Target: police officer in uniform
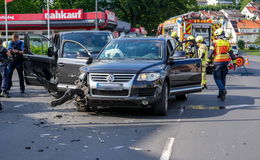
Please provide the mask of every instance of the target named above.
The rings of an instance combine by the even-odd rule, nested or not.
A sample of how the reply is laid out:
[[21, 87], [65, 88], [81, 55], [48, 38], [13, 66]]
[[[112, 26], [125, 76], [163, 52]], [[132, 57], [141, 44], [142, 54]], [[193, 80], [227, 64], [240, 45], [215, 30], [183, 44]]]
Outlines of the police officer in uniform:
[[[9, 98], [9, 93], [7, 92], [9, 79], [9, 76], [7, 68], [9, 61], [8, 57], [12, 56], [11, 55], [9, 51], [4, 47], [3, 46], [3, 41], [0, 37], [0, 74], [1, 72], [0, 77], [0, 88], [1, 92], [0, 96]], [[2, 109], [2, 105], [0, 105], [0, 110]]]
[[24, 93], [25, 87], [24, 83], [23, 68], [23, 63], [24, 45], [24, 41], [23, 43], [20, 39], [19, 41], [19, 37], [17, 34], [13, 34], [11, 43], [9, 43], [8, 49], [11, 53], [13, 57], [13, 60], [9, 63], [8, 67], [9, 75], [9, 84], [8, 89], [9, 91], [12, 85], [12, 77], [14, 69], [16, 69], [18, 73], [19, 78], [20, 90], [21, 93]]

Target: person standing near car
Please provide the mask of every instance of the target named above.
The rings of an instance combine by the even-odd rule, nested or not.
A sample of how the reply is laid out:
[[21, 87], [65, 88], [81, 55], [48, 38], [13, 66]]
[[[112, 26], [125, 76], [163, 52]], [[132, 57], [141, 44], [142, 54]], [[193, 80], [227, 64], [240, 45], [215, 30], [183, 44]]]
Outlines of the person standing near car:
[[21, 93], [24, 93], [25, 89], [24, 81], [23, 70], [23, 62], [24, 46], [24, 42], [22, 42], [19, 38], [18, 34], [13, 34], [11, 43], [10, 44], [9, 42], [8, 49], [11, 53], [13, 58], [11, 62], [10, 62], [8, 66], [9, 76], [9, 83], [8, 90], [10, 90], [12, 86], [12, 76], [15, 68], [17, 70], [19, 78], [20, 90]]
[[195, 51], [196, 47], [195, 49], [195, 43], [194, 45], [195, 41], [195, 37], [191, 35], [186, 39], [188, 40], [186, 48], [185, 47], [186, 58], [192, 58], [196, 57]]
[[229, 65], [231, 58], [232, 60], [234, 65], [236, 65], [236, 58], [234, 55], [229, 41], [225, 40], [225, 33], [223, 29], [221, 27], [214, 32], [214, 36], [215, 36], [217, 40], [214, 41], [212, 46], [210, 47], [209, 56], [208, 54], [209, 62], [210, 64], [213, 60], [214, 68], [214, 69], [213, 73], [215, 82], [218, 87], [219, 91], [219, 93], [217, 97], [224, 101], [227, 93], [225, 86], [226, 84], [226, 76], [228, 73], [228, 63]]
[[[9, 51], [4, 47], [3, 46], [3, 41], [0, 37], [0, 74], [1, 72], [0, 77], [0, 90], [1, 92], [0, 96], [4, 97], [9, 98], [9, 94], [7, 90], [8, 90], [9, 75], [8, 72], [7, 67], [9, 63], [9, 61], [8, 57], [11, 57], [11, 55]], [[2, 108], [2, 104], [0, 107], [0, 111]]]
[[200, 58], [202, 62], [202, 80], [201, 85], [203, 89], [208, 89], [207, 84], [206, 72], [208, 57], [208, 48], [205, 43], [204, 41], [204, 37], [202, 36], [198, 36], [197, 35], [196, 40], [198, 47], [198, 58]]

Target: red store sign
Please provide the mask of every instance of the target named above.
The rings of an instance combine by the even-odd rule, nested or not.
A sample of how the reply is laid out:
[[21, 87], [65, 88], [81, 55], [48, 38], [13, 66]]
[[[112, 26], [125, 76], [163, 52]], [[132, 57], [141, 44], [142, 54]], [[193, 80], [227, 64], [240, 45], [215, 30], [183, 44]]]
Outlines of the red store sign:
[[[50, 20], [77, 20], [82, 19], [84, 18], [83, 9], [59, 9], [57, 10], [52, 10], [48, 11], [50, 12]], [[44, 10], [44, 19], [46, 20], [48, 19], [48, 15], [47, 10]]]

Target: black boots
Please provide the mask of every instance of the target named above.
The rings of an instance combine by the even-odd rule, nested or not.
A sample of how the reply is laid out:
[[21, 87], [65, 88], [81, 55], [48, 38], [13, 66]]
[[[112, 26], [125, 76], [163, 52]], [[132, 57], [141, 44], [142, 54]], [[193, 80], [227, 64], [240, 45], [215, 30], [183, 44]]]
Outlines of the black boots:
[[225, 91], [221, 92], [218, 93], [220, 94], [216, 97], [222, 100], [220, 101], [225, 101], [225, 97], [227, 93], [226, 89]]

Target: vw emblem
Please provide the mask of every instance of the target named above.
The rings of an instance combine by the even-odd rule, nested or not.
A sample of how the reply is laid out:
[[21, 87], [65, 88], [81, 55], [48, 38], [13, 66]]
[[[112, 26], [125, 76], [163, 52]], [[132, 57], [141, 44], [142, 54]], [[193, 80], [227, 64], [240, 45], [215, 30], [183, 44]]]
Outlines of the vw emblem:
[[110, 75], [107, 76], [107, 81], [109, 82], [113, 82], [114, 80], [114, 76], [110, 74]]

